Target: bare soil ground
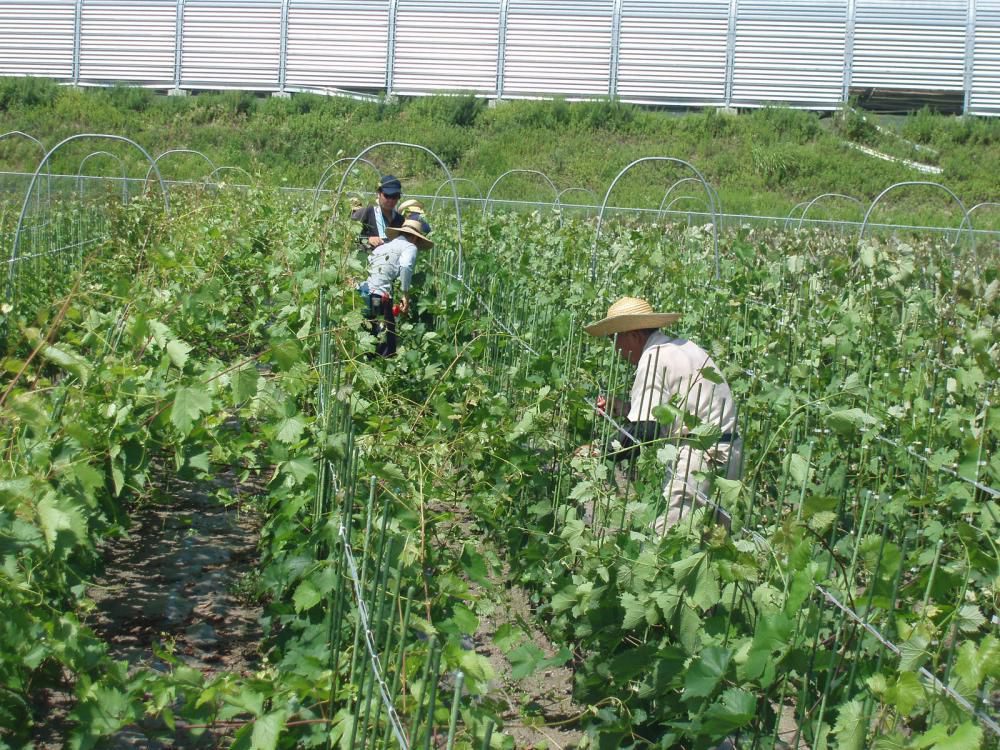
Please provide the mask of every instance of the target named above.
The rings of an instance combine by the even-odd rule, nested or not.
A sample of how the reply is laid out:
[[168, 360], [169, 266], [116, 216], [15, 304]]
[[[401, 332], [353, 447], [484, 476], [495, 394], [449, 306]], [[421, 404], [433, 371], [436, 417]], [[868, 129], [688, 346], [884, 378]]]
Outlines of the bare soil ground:
[[[170, 667], [154, 653], [154, 646], [170, 649], [180, 661], [210, 677], [221, 672], [246, 675], [256, 668], [261, 633], [258, 622], [260, 611], [239, 594], [244, 579], [255, 568], [258, 527], [256, 519], [233, 506], [224, 507], [214, 495], [216, 487], [234, 485], [225, 479], [208, 486], [171, 479], [160, 489], [158, 502], [146, 502], [134, 512], [128, 535], [110, 541], [103, 550], [107, 573], [90, 586], [88, 595], [97, 604], [86, 623], [108, 644], [112, 658], [127, 661], [131, 669], [148, 668], [165, 670]], [[49, 712], [49, 721], [40, 722], [34, 745], [43, 750], [65, 747], [68, 728], [64, 717], [71, 707], [71, 695], [47, 694], [38, 712]], [[179, 732], [172, 740], [153, 739], [139, 726], [119, 733], [106, 747], [115, 748], [215, 747], [223, 736], [209, 732], [197, 739]]]

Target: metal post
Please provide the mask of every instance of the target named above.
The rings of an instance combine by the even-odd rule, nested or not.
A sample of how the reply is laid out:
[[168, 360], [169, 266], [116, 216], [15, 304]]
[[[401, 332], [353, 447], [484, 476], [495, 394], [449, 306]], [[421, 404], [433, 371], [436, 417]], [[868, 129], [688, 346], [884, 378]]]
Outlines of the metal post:
[[622, 8], [622, 0], [614, 0], [612, 15], [611, 44], [610, 70], [609, 77], [608, 92], [610, 97], [616, 97], [618, 92], [618, 75], [620, 48], [621, 20]]
[[288, 30], [289, 0], [282, 0], [280, 27], [280, 41], [279, 64], [278, 89], [279, 94], [285, 94], [287, 67], [288, 39]]
[[80, 78], [80, 73], [82, 12], [83, 10], [83, 0], [76, 0], [75, 7], [74, 21], [73, 44], [72, 74], [73, 84], [78, 86]]
[[853, 62], [856, 19], [856, 0], [848, 0], [845, 34], [845, 45], [843, 71], [842, 96], [842, 102], [849, 102], [851, 81], [853, 73]]
[[730, 0], [727, 35], [726, 59], [724, 99], [726, 108], [731, 107], [734, 77], [736, 28], [738, 11], [738, 0]]
[[969, 114], [973, 83], [976, 31], [976, 0], [968, 0], [966, 30], [965, 57], [963, 87], [964, 92], [963, 105], [963, 115]]
[[509, 6], [509, 0], [502, 0], [500, 8], [498, 39], [497, 65], [496, 78], [496, 99], [499, 100], [503, 98], [504, 86], [505, 54], [506, 50], [507, 30], [507, 26]]
[[391, 97], [393, 88], [393, 76], [395, 60], [395, 50], [396, 18], [398, 7], [398, 0], [390, 0], [389, 4], [387, 42], [386, 79], [385, 87], [386, 91], [386, 98]]
[[174, 88], [172, 93], [179, 93], [181, 89], [182, 63], [183, 51], [184, 15], [184, 4], [185, 0], [177, 0], [176, 11], [175, 34]]

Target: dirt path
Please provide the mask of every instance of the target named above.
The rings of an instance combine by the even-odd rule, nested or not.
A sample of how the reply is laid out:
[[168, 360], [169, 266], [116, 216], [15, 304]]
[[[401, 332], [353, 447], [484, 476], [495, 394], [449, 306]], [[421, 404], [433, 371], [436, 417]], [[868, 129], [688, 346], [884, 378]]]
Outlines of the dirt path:
[[[261, 633], [258, 623], [260, 608], [250, 604], [240, 593], [256, 565], [258, 530], [256, 518], [233, 507], [224, 507], [214, 495], [216, 489], [233, 485], [221, 479], [207, 486], [170, 478], [158, 492], [159, 502], [147, 502], [136, 510], [127, 536], [109, 541], [103, 550], [107, 572], [87, 590], [96, 607], [86, 622], [109, 647], [111, 658], [127, 661], [131, 668], [169, 669], [168, 665], [154, 654], [153, 646], [166, 647], [183, 663], [210, 676], [222, 672], [244, 675], [252, 671], [257, 663]], [[149, 748], [213, 746], [219, 738], [208, 733], [195, 745], [192, 739], [178, 737], [168, 744], [148, 737], [139, 727], [121, 732], [105, 747], [118, 748]], [[36, 748], [63, 748], [66, 728], [59, 722], [46, 722], [35, 738]], [[68, 697], [50, 696], [54, 711]]]

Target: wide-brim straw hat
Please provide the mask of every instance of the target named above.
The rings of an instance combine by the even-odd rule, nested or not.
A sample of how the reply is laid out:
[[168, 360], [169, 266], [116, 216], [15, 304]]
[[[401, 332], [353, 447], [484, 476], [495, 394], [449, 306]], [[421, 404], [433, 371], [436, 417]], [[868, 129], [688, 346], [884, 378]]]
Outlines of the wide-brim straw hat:
[[430, 232], [430, 226], [424, 221], [416, 219], [406, 219], [401, 227], [391, 227], [386, 229], [386, 232], [389, 237], [394, 238], [401, 234], [406, 234], [413, 239], [418, 248], [423, 249], [428, 249], [433, 247], [434, 242], [424, 235]]
[[612, 304], [609, 308], [606, 317], [598, 322], [585, 326], [584, 330], [589, 334], [596, 337], [600, 337], [637, 330], [662, 328], [675, 322], [681, 318], [681, 314], [676, 312], [666, 313], [658, 313], [654, 311], [649, 303], [642, 299], [631, 297], [623, 297]]

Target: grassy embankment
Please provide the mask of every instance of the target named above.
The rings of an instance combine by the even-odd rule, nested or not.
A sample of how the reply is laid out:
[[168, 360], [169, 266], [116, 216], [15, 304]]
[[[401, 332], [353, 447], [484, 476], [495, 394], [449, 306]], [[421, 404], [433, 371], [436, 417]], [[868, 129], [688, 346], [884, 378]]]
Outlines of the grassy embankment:
[[[713, 110], [688, 113], [654, 111], [614, 102], [577, 103], [516, 101], [493, 107], [472, 97], [436, 97], [383, 104], [306, 95], [283, 99], [231, 92], [169, 97], [134, 88], [75, 90], [38, 79], [0, 79], [0, 133], [20, 129], [51, 147], [64, 137], [83, 132], [109, 133], [131, 137], [155, 156], [169, 149], [197, 149], [219, 165], [242, 167], [266, 183], [312, 187], [335, 158], [352, 155], [380, 140], [422, 144], [442, 157], [455, 176], [475, 181], [484, 195], [498, 175], [515, 168], [543, 171], [558, 188], [587, 188], [601, 198], [618, 171], [642, 156], [667, 156], [692, 162], [716, 189], [726, 212], [786, 216], [794, 205], [827, 192], [857, 197], [864, 206], [835, 198], [819, 204], [810, 216], [855, 219], [884, 188], [904, 180], [931, 180], [948, 186], [969, 206], [1000, 199], [1000, 120], [950, 117], [924, 111], [893, 121], [886, 132], [875, 127], [875, 118], [846, 110], [833, 116], [776, 108], [729, 116]], [[955, 226], [962, 213], [942, 189], [919, 187], [892, 192], [872, 220]], [[611, 204], [657, 208], [670, 185], [692, 173], [676, 165], [660, 163], [637, 167], [618, 185]], [[369, 156], [382, 169], [403, 176], [408, 192], [433, 194], [445, 179], [436, 164], [416, 150], [382, 149]], [[33, 170], [42, 151], [26, 139], [10, 138], [0, 142], [0, 170]], [[494, 191], [494, 197], [552, 200], [552, 190], [539, 176], [513, 175]], [[206, 176], [206, 162], [189, 155], [177, 155], [160, 163], [166, 178], [197, 178]], [[928, 176], [906, 166], [877, 159], [845, 145], [850, 140], [905, 159], [941, 166], [943, 174]], [[121, 151], [100, 143], [75, 144], [52, 169], [76, 175], [82, 158], [96, 149]], [[121, 167], [107, 158], [88, 161], [87, 174], [121, 174]], [[1000, 229], [1000, 209], [977, 211], [976, 226]], [[699, 207], [698, 187], [689, 183], [672, 195], [690, 195], [676, 207]], [[568, 201], [590, 202], [590, 198], [579, 192], [567, 195]], [[146, 172], [137, 159], [129, 174]], [[459, 192], [475, 193], [464, 183]]]

